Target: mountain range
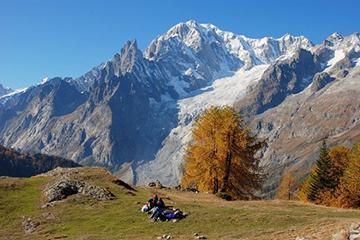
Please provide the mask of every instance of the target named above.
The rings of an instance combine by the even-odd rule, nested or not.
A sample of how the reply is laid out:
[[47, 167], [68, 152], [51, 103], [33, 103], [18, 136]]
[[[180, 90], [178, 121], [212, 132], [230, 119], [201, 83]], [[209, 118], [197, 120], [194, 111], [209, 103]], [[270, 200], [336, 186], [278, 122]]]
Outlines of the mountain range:
[[83, 165], [104, 166], [124, 180], [140, 185], [158, 179], [165, 185], [176, 185], [181, 178], [184, 149], [191, 138], [191, 129], [198, 115], [212, 105], [232, 105], [243, 115], [245, 124], [252, 127], [252, 131], [268, 143], [260, 154], [264, 165], [268, 166], [269, 178], [267, 185], [268, 190], [275, 189], [284, 169], [289, 166], [294, 166], [299, 177], [305, 175], [313, 165], [318, 153], [317, 148], [322, 140], [326, 139], [329, 146], [341, 144], [350, 145], [360, 136], [360, 102], [358, 98], [360, 91], [360, 34], [356, 33], [346, 37], [335, 32], [319, 45], [315, 45], [305, 37], [295, 37], [287, 34], [277, 39], [269, 37], [254, 39], [221, 30], [211, 24], [198, 24], [194, 20], [177, 25], [153, 40], [144, 52], [138, 49], [136, 40], [130, 41], [110, 60], [100, 64], [77, 79], [59, 78], [45, 79], [35, 86], [0, 97], [0, 143], [20, 151], [45, 153], [71, 159]]

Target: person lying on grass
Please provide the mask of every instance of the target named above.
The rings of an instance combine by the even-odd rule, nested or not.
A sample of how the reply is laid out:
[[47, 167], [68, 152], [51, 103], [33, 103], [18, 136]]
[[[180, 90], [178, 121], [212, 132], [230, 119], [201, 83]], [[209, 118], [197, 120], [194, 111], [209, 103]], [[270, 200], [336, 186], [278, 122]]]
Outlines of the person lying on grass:
[[154, 222], [156, 222], [158, 218], [159, 219], [162, 221], [167, 221], [171, 219], [181, 219], [185, 217], [185, 213], [184, 215], [179, 209], [165, 210], [155, 206], [153, 214], [150, 217], [151, 221]]

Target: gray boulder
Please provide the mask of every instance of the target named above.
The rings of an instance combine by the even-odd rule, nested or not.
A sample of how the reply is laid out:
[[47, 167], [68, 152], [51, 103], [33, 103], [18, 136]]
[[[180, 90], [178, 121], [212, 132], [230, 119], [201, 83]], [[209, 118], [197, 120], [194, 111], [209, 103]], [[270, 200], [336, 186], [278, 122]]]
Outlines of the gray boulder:
[[68, 178], [64, 178], [57, 181], [52, 185], [48, 187], [44, 190], [45, 194], [48, 198], [48, 202], [59, 201], [65, 199], [69, 196], [80, 193], [87, 195], [99, 200], [107, 200], [111, 199], [115, 197], [110, 191], [104, 188], [92, 185]]

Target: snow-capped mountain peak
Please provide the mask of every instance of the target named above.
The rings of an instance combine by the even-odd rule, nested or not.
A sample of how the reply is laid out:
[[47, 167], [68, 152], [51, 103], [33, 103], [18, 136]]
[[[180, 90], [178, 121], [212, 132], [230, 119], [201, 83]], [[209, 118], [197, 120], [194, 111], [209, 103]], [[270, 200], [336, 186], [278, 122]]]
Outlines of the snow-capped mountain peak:
[[[154, 61], [165, 61], [167, 57], [177, 58], [174, 53], [178, 56], [184, 56], [180, 59], [186, 59], [186, 62], [179, 64], [186, 67], [185, 71], [194, 65], [202, 66], [203, 64], [218, 72], [226, 70], [235, 71], [244, 66], [247, 70], [258, 65], [270, 63], [280, 56], [297, 50], [301, 48], [308, 49], [312, 48], [313, 44], [303, 36], [299, 37], [294, 37], [289, 34], [284, 35], [282, 38], [276, 39], [269, 37], [265, 37], [261, 39], [256, 39], [248, 38], [244, 36], [221, 30], [213, 24], [199, 24], [194, 21], [189, 21], [185, 23], [179, 23], [173, 27], [163, 35], [161, 35], [154, 39], [144, 53], [145, 58]], [[214, 77], [198, 71], [198, 73], [207, 79]], [[207, 60], [201, 57], [206, 54]]]
[[[349, 111], [346, 117], [358, 112], [358, 91], [354, 91], [353, 100], [343, 101], [358, 85], [358, 70], [360, 66], [360, 39], [358, 33], [348, 37], [335, 33], [321, 45], [315, 46], [304, 36], [296, 37], [288, 33], [279, 38], [265, 37], [257, 39], [223, 30], [211, 24], [199, 24], [193, 20], [176, 25], [152, 41], [144, 53], [139, 51], [136, 40], [126, 42], [124, 47], [108, 61], [99, 65], [77, 79], [49, 79], [21, 93], [13, 104], [7, 101], [6, 107], [8, 115], [0, 114], [0, 122], [3, 129], [0, 140], [8, 146], [34, 151], [57, 154], [88, 164], [101, 164], [122, 175], [125, 179], [142, 185], [157, 178], [164, 184], [177, 184], [181, 174], [179, 170], [183, 159], [183, 148], [190, 139], [191, 129], [198, 114], [211, 105], [233, 105], [245, 113], [243, 117], [256, 116], [260, 121], [249, 123], [274, 145], [268, 145], [264, 156], [275, 165], [294, 157], [286, 152], [289, 140], [293, 140], [296, 135], [306, 136], [303, 142], [295, 142], [293, 146], [309, 143], [309, 139], [324, 137], [322, 131], [311, 128], [329, 116], [329, 104], [322, 102], [322, 93], [332, 94], [345, 89], [339, 97], [339, 110], [334, 111], [334, 120], [343, 115], [344, 109]], [[359, 121], [360, 117], [354, 116], [347, 125], [331, 131], [341, 134], [344, 129], [349, 129]], [[296, 133], [291, 128], [305, 123]], [[307, 106], [305, 101], [318, 100]], [[350, 108], [348, 104], [353, 102], [357, 104]], [[335, 122], [326, 122], [326, 128]], [[297, 118], [298, 122], [287, 124]], [[6, 99], [0, 97], [0, 103]], [[304, 112], [299, 114], [299, 107]], [[306, 129], [312, 129], [309, 134]]]
[[331, 42], [335, 42], [341, 40], [343, 40], [344, 37], [340, 34], [337, 32], [335, 32], [326, 39]]
[[4, 87], [1, 83], [0, 85], [0, 98], [2, 96], [10, 93], [14, 91], [10, 88], [8, 87]]
[[49, 79], [49, 77], [47, 77], [43, 78], [40, 82], [40, 85], [45, 84]]

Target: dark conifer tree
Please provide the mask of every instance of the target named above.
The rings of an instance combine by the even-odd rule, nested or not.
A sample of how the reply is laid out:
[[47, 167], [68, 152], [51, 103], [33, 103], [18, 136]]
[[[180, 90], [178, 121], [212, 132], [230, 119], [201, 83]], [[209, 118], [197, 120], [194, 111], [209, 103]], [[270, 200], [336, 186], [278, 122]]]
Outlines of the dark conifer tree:
[[315, 201], [316, 200], [318, 196], [320, 191], [328, 188], [332, 186], [330, 173], [331, 165], [331, 160], [329, 156], [328, 155], [329, 152], [326, 143], [326, 141], [324, 140], [320, 149], [320, 153], [318, 158], [316, 161], [316, 165], [312, 171], [311, 172], [304, 190], [306, 192], [307, 198], [307, 199], [311, 201]]

